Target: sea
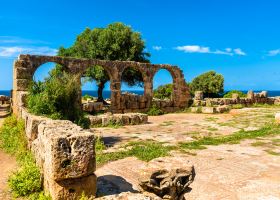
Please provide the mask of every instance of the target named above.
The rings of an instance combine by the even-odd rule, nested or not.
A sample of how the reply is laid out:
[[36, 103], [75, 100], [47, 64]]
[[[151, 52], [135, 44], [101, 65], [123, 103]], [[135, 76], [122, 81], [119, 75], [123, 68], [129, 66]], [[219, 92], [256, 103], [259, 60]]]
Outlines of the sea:
[[[95, 90], [83, 90], [82, 93], [83, 96], [87, 94], [88, 95], [95, 97], [99, 96], [97, 95], [97, 91]], [[273, 97], [280, 96], [280, 91], [272, 90], [274, 91], [268, 91], [268, 95], [269, 97]], [[145, 92], [142, 90], [129, 90], [127, 91], [121, 91], [123, 92], [127, 92], [134, 93], [140, 95], [141, 95]], [[0, 95], [11, 96], [10, 93], [12, 91], [8, 90], [0, 90]], [[106, 98], [110, 98], [111, 94], [112, 93], [108, 90], [104, 90], [103, 93], [103, 97]], [[249, 91], [245, 91], [245, 90], [241, 92], [247, 93]], [[262, 92], [260, 91], [253, 91], [256, 92]], [[226, 90], [225, 93], [227, 92]]]

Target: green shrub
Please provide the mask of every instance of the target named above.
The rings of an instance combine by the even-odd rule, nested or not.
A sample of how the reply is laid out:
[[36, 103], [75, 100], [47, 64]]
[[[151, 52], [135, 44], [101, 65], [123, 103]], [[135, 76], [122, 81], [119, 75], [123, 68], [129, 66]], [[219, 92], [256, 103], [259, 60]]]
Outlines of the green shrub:
[[240, 104], [235, 104], [231, 105], [231, 108], [234, 109], [240, 109], [244, 108], [244, 105]]
[[82, 98], [85, 100], [89, 99], [93, 100], [94, 98], [94, 97], [87, 94], [85, 94]]
[[35, 164], [35, 160], [31, 152], [27, 150], [27, 142], [25, 136], [24, 124], [23, 120], [17, 120], [15, 116], [11, 116], [6, 118], [0, 130], [0, 148], [6, 152], [12, 155], [16, 156], [18, 163], [20, 167], [18, 171], [14, 172], [9, 178], [8, 182], [15, 196], [27, 196], [35, 192], [39, 192], [43, 189], [41, 188], [42, 182], [41, 177], [39, 169]]
[[236, 93], [240, 96], [238, 97], [244, 97], [248, 96], [244, 93], [240, 91], [236, 90], [232, 90], [230, 91], [225, 94], [224, 94], [223, 98], [232, 98], [232, 94]]
[[49, 195], [45, 195], [44, 192], [37, 192], [39, 193], [34, 193], [29, 196], [28, 199], [31, 200], [52, 200], [52, 199]]
[[156, 116], [165, 114], [164, 113], [164, 112], [154, 104], [148, 111], [147, 114], [151, 116]]
[[40, 171], [36, 165], [35, 162], [27, 162], [29, 163], [24, 163], [18, 171], [12, 174], [9, 178], [9, 185], [16, 196], [26, 196], [31, 194], [35, 192], [38, 192], [42, 190], [41, 185], [41, 178]]
[[171, 98], [173, 91], [173, 84], [168, 84], [160, 86], [158, 88], [154, 90], [154, 98], [163, 99], [171, 99]]
[[53, 119], [60, 119], [69, 120], [78, 124], [85, 128], [89, 128], [89, 120], [85, 119], [85, 117], [79, 102], [79, 99], [77, 99], [80, 95], [80, 87], [78, 83], [79, 81], [79, 76], [67, 74], [66, 72], [59, 73], [61, 74], [51, 76], [46, 78], [44, 82], [32, 82], [27, 99], [27, 106], [30, 112], [39, 115], [43, 115], [49, 117]]

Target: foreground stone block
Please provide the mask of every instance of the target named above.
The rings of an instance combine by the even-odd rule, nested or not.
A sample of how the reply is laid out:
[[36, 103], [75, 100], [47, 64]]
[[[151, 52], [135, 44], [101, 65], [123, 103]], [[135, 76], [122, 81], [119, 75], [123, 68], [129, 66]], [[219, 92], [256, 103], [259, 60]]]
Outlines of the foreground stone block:
[[148, 171], [147, 176], [142, 179], [139, 184], [141, 188], [145, 191], [153, 193], [164, 199], [177, 200], [181, 199], [186, 191], [188, 190], [188, 186], [194, 181], [195, 175], [195, 171], [193, 166], [188, 167], [190, 168], [175, 168], [170, 170], [164, 169], [160, 169], [153, 172], [149, 174], [149, 172]]
[[96, 178], [93, 172], [96, 170], [95, 151], [95, 137], [93, 133], [85, 130], [69, 121], [63, 120], [52, 120], [48, 119], [42, 122], [38, 126], [38, 136], [32, 143], [32, 150], [35, 155], [36, 161], [44, 175], [44, 187], [51, 195], [53, 200], [72, 199], [76, 199], [83, 191], [87, 194], [94, 195], [96, 190]]
[[76, 179], [68, 179], [61, 181], [57, 182], [52, 179], [49, 179], [44, 182], [44, 187], [46, 188], [50, 188], [49, 192], [52, 196], [52, 200], [75, 200], [80, 199], [81, 195], [84, 193], [85, 196], [90, 197], [94, 197], [96, 194], [96, 190], [97, 178], [95, 174], [93, 174], [86, 177], [84, 177]]
[[195, 91], [195, 94], [194, 99], [197, 100], [203, 100], [203, 92], [201, 91]]

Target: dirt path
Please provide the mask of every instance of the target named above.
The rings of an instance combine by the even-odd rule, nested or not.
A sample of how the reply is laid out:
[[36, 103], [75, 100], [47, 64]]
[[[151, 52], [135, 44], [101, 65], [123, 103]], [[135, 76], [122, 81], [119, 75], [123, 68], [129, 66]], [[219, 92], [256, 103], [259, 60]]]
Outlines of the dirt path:
[[[12, 199], [11, 194], [10, 194], [7, 182], [9, 176], [14, 169], [15, 171], [16, 166], [16, 162], [15, 158], [5, 153], [1, 150], [0, 151], [0, 200], [7, 200]], [[0, 118], [0, 126], [1, 128], [4, 119], [2, 118]]]

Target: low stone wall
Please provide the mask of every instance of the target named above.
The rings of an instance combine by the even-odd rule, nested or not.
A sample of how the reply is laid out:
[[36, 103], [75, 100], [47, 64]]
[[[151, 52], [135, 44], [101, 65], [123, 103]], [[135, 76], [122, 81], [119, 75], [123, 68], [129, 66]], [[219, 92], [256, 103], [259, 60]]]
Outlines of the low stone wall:
[[4, 95], [0, 95], [0, 103], [1, 105], [6, 104], [10, 104], [10, 97]]
[[245, 106], [251, 105], [255, 103], [266, 104], [273, 104], [276, 102], [277, 98], [269, 98], [266, 91], [264, 91], [260, 93], [254, 93], [251, 91], [249, 91], [246, 98], [241, 98], [237, 95], [239, 94], [234, 94], [233, 93], [232, 98], [207, 98], [203, 99], [203, 96], [200, 91], [197, 91], [194, 99], [193, 104], [195, 106], [205, 106], [210, 107], [214, 106], [227, 105], [241, 104]]
[[209, 114], [222, 113], [229, 112], [231, 108], [230, 107], [229, 105], [222, 105], [224, 106], [208, 107], [200, 107], [202, 106], [196, 107], [191, 107], [191, 112], [194, 113], [202, 113]]
[[91, 125], [97, 125], [106, 126], [111, 123], [116, 124], [127, 125], [131, 125], [146, 124], [148, 121], [148, 116], [147, 114], [137, 113], [128, 113], [124, 114], [108, 114], [92, 116], [89, 116], [90, 122], [91, 120]]
[[84, 111], [87, 112], [91, 113], [96, 112], [104, 111], [105, 109], [105, 108], [102, 102], [86, 101], [87, 102], [82, 102], [82, 106]]
[[88, 196], [94, 196], [96, 192], [96, 183], [97, 179], [94, 173], [96, 169], [95, 152], [95, 138], [94, 133], [83, 129], [70, 121], [64, 120], [52, 120], [45, 117], [38, 116], [28, 113], [26, 109], [22, 107], [20, 112], [20, 116], [25, 122], [25, 129], [29, 147], [35, 155], [37, 165], [39, 166], [43, 179], [44, 190], [51, 195], [53, 200], [77, 200], [83, 193]]

